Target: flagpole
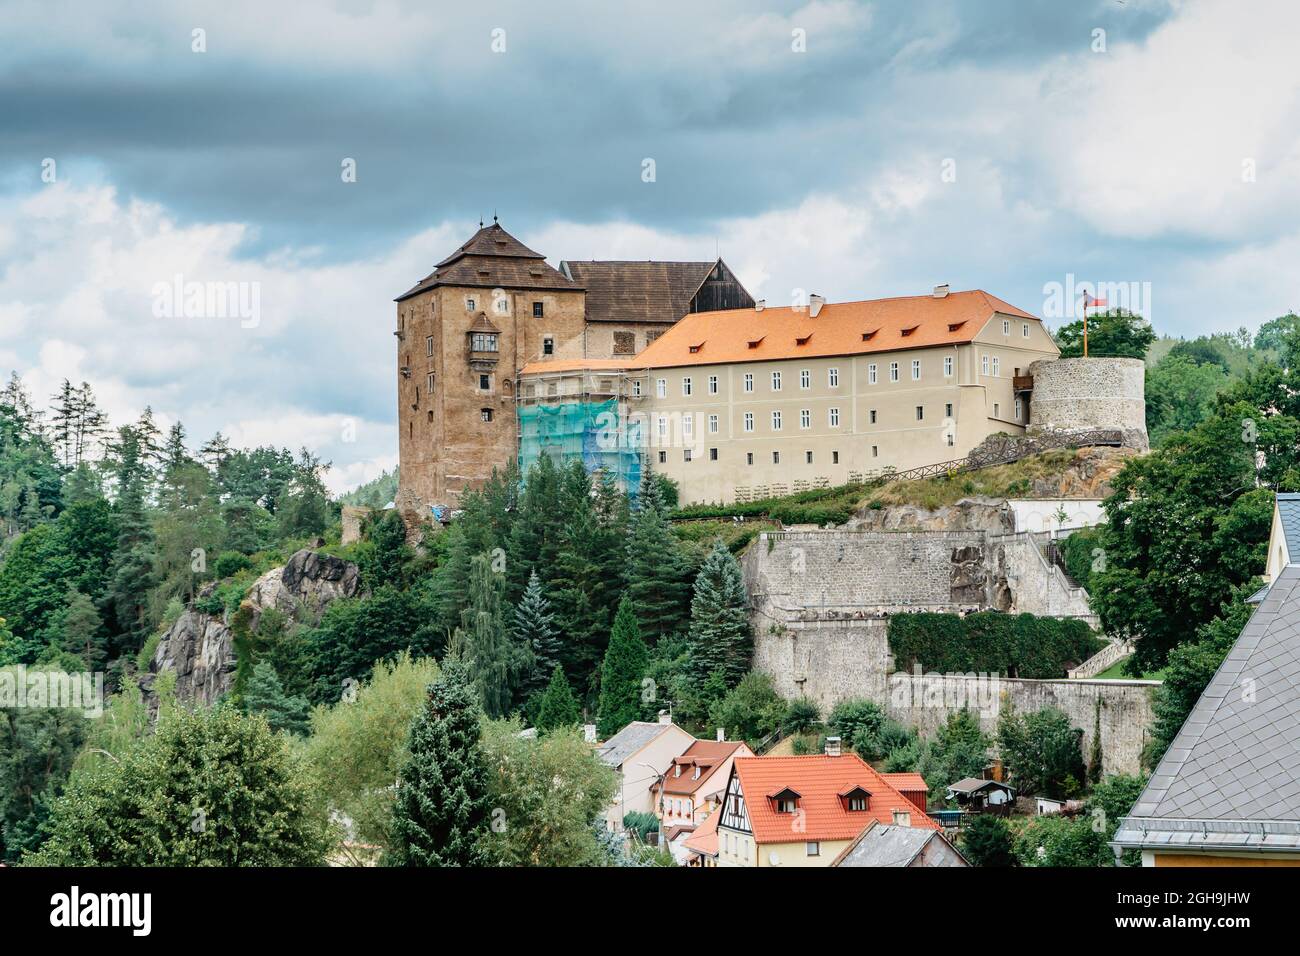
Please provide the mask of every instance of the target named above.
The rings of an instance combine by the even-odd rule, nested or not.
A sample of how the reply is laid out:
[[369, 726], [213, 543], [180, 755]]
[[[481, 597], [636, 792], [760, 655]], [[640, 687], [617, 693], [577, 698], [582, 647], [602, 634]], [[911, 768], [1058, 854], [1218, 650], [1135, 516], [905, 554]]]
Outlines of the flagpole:
[[1085, 291], [1085, 296], [1083, 302], [1083, 357], [1088, 357], [1088, 334], [1087, 315], [1088, 295]]

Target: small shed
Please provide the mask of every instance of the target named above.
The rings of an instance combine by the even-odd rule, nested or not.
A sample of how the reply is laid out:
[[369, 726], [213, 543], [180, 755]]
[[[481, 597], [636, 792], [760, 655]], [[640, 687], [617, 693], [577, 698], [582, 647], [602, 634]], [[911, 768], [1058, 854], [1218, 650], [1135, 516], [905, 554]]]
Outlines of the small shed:
[[1004, 783], [992, 780], [974, 778], [965, 778], [948, 786], [946, 793], [947, 799], [956, 801], [959, 807], [970, 812], [991, 812], [1005, 815], [1009, 813], [1016, 796], [1016, 789]]

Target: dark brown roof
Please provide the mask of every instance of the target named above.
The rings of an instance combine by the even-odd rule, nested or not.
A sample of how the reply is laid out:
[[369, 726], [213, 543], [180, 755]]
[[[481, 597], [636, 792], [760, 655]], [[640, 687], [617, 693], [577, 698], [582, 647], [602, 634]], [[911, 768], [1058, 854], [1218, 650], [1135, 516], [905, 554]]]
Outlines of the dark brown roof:
[[607, 322], [646, 322], [675, 323], [687, 313], [692, 299], [717, 262], [605, 261], [567, 261], [561, 262], [561, 270], [586, 290], [586, 316], [588, 321]]
[[494, 325], [484, 312], [479, 312], [476, 316], [474, 321], [467, 331], [467, 334], [477, 333], [500, 334], [500, 329]]
[[581, 286], [545, 262], [544, 256], [528, 248], [495, 223], [479, 229], [469, 240], [451, 255], [437, 264], [435, 270], [394, 301], [401, 301], [439, 285], [497, 288], [581, 290]]

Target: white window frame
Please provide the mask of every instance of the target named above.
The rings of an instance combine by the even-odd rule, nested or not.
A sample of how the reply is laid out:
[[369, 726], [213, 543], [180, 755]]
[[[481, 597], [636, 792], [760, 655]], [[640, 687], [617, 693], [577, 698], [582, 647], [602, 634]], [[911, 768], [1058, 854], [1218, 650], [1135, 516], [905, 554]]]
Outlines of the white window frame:
[[807, 429], [811, 427], [811, 409], [800, 409], [800, 429]]
[[754, 414], [751, 412], [745, 412], [743, 420], [743, 428], [745, 432], [750, 433], [754, 432]]
[[434, 336], [430, 335], [426, 337], [426, 357], [432, 357], [434, 354]]
[[1030, 328], [1029, 323], [1022, 323], [1022, 338], [1030, 338]]
[[878, 366], [873, 363], [868, 365], [868, 385], [876, 385], [878, 381]]
[[693, 413], [686, 413], [681, 416], [682, 430], [682, 436], [684, 440], [693, 438]]
[[754, 377], [752, 373], [745, 373], [744, 378], [744, 391], [751, 394], [754, 390]]
[[992, 377], [1000, 377], [1000, 357], [996, 356], [992, 356]]
[[800, 372], [800, 389], [805, 390], [811, 388], [811, 370], [807, 369], [802, 369]]
[[952, 356], [945, 356], [944, 361], [944, 377], [952, 377], [953, 373], [954, 362]]
[[773, 432], [782, 430], [782, 413], [780, 409], [771, 411], [771, 424]]
[[667, 392], [667, 379], [661, 378], [656, 380], [656, 396], [659, 398], [666, 398]]
[[716, 414], [710, 414], [708, 417], [708, 430], [710, 434], [717, 434], [719, 431], [719, 416]]
[[772, 391], [777, 392], [782, 390], [782, 375], [781, 371], [773, 371], [771, 374], [771, 387]]
[[712, 395], [718, 394], [718, 376], [714, 375], [710, 375], [708, 378], [708, 393]]
[[895, 382], [899, 381], [899, 362], [891, 362], [889, 370], [890, 374], [890, 381]]
[[984, 377], [989, 375], [990, 357], [986, 354], [981, 357], [981, 373]]
[[692, 394], [693, 386], [691, 377], [687, 376], [682, 378], [681, 388], [682, 386], [682, 395], [689, 398]]
[[837, 367], [832, 367], [828, 369], [828, 387], [833, 388], [839, 387], [839, 371]]
[[641, 397], [642, 393], [642, 381], [639, 379], [632, 379], [632, 393], [633, 397]]
[[1004, 336], [1010, 336], [1010, 321], [1005, 319], [1002, 322], [1002, 331]]
[[919, 359], [913, 359], [911, 363], [911, 376], [913, 381], [919, 381], [921, 378], [921, 363]]
[[832, 407], [828, 409], [828, 422], [830, 427], [835, 428], [839, 427], [840, 419], [840, 409], [837, 407]]

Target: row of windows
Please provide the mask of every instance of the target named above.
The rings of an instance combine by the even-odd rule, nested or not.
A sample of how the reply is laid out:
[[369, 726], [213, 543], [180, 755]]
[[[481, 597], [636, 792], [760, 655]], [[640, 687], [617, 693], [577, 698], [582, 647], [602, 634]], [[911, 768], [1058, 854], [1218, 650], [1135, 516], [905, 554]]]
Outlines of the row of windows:
[[[493, 310], [498, 314], [509, 314], [509, 297], [503, 295], [493, 299]], [[532, 304], [532, 313], [535, 318], [545, 317], [544, 302], [535, 300]], [[477, 307], [476, 297], [465, 297], [466, 312], [474, 312]]]
[[[1011, 321], [1003, 319], [1002, 324], [1002, 334], [1008, 337], [1011, 333]], [[1030, 327], [1028, 323], [1021, 323], [1022, 338], [1030, 338]]]
[[[719, 449], [711, 446], [708, 450], [708, 461], [719, 461]], [[684, 448], [683, 453], [683, 462], [690, 462], [694, 460], [692, 448]], [[807, 449], [804, 453], [804, 460], [806, 464], [814, 464], [814, 452]], [[658, 455], [658, 464], [667, 464], [668, 454], [666, 450], [659, 450]], [[777, 465], [781, 464], [781, 451], [771, 451], [772, 463]], [[831, 453], [831, 464], [836, 465], [840, 464], [840, 452], [834, 449]], [[750, 466], [754, 465], [754, 452], [746, 452], [746, 465]], [[872, 446], [873, 452], [875, 458], [877, 446]]]
[[[680, 419], [683, 437], [691, 437], [694, 431], [694, 416], [688, 413]], [[782, 410], [774, 410], [770, 413], [771, 431], [783, 430], [784, 419]], [[657, 432], [660, 439], [668, 438], [669, 417], [660, 414], [657, 418]], [[707, 429], [709, 434], [718, 434], [720, 429], [720, 415], [710, 413], [707, 417]], [[828, 408], [828, 425], [834, 429], [840, 426], [841, 416], [839, 407]], [[799, 427], [804, 430], [811, 427], [812, 409], [800, 409], [799, 414]], [[755, 413], [746, 411], [743, 415], [743, 431], [749, 433], [755, 432]], [[1021, 420], [1023, 412], [1023, 399], [1016, 398], [1015, 403], [1015, 421]], [[914, 410], [916, 422], [926, 421], [924, 405], [917, 405]], [[952, 419], [954, 415], [953, 403], [944, 403], [944, 419]], [[869, 409], [869, 423], [874, 425], [879, 423], [878, 409]], [[1000, 403], [994, 402], [992, 408], [992, 418], [1000, 418]]]

